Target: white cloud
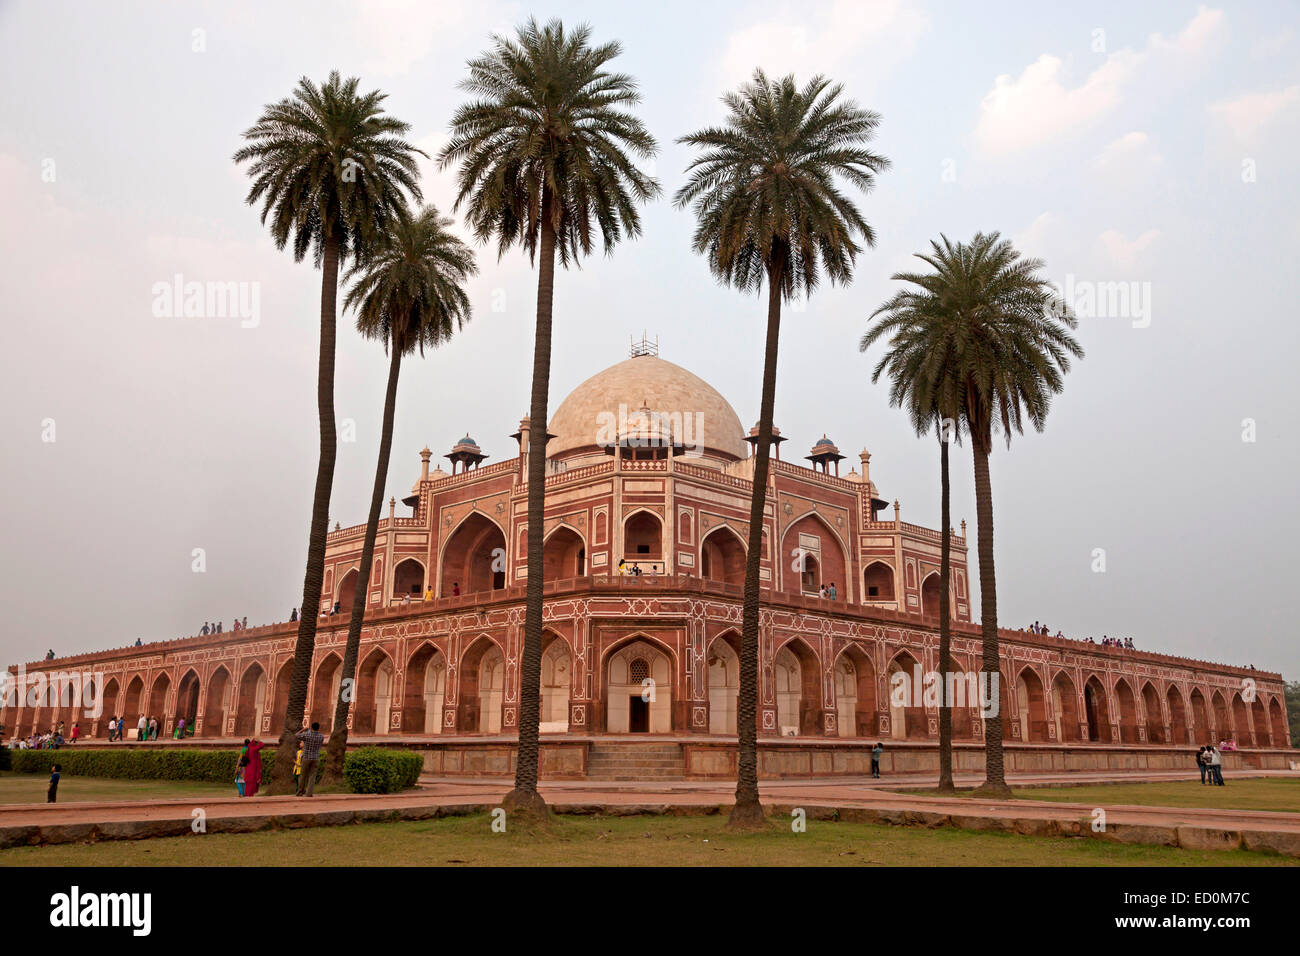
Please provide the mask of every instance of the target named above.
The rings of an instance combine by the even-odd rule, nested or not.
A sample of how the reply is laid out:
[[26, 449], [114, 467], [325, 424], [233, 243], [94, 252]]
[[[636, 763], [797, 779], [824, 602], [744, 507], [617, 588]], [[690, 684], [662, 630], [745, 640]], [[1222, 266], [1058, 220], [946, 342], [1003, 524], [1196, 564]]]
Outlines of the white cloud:
[[1131, 267], [1144, 252], [1162, 235], [1160, 229], [1150, 229], [1131, 240], [1117, 230], [1110, 229], [1103, 232], [1099, 238], [1112, 260], [1121, 267]]
[[1230, 100], [1220, 101], [1209, 106], [1210, 113], [1224, 125], [1238, 141], [1249, 141], [1281, 115], [1293, 111], [1300, 99], [1300, 85], [1293, 85], [1282, 90], [1249, 93]]
[[1041, 247], [1054, 227], [1056, 220], [1052, 214], [1045, 211], [1037, 216], [1026, 228], [1014, 235], [1013, 242], [1016, 247], [1030, 255], [1037, 255], [1038, 253], [1031, 250]]
[[1107, 144], [1098, 155], [1095, 161], [1097, 167], [1104, 170], [1132, 172], [1148, 172], [1162, 164], [1163, 158], [1155, 148], [1148, 134], [1141, 131], [1132, 131]]
[[1112, 53], [1078, 85], [1071, 86], [1065, 62], [1059, 57], [1045, 52], [1018, 75], [1000, 74], [982, 100], [975, 132], [976, 143], [987, 153], [1006, 154], [1057, 140], [1062, 136], [1089, 126], [1106, 116], [1121, 102], [1124, 91], [1153, 56], [1158, 53], [1201, 54], [1210, 48], [1223, 27], [1223, 12], [1203, 7], [1172, 41], [1154, 33], [1141, 51], [1122, 49]]
[[781, 76], [793, 72], [801, 81], [816, 73], [831, 73], [852, 57], [852, 66], [868, 65], [878, 75], [909, 56], [918, 40], [930, 27], [928, 15], [897, 0], [836, 0], [828, 6], [813, 10], [802, 4], [792, 15], [757, 22], [731, 35], [721, 58], [723, 81], [729, 88], [748, 79], [756, 67], [761, 67], [771, 76]]

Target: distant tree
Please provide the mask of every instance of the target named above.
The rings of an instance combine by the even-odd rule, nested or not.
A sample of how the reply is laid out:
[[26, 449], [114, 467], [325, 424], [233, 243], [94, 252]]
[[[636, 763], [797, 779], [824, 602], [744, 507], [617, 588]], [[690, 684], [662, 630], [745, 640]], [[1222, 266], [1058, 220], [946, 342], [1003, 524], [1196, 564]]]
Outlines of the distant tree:
[[1284, 695], [1288, 718], [1291, 743], [1293, 747], [1300, 746], [1300, 681], [1284, 682]]

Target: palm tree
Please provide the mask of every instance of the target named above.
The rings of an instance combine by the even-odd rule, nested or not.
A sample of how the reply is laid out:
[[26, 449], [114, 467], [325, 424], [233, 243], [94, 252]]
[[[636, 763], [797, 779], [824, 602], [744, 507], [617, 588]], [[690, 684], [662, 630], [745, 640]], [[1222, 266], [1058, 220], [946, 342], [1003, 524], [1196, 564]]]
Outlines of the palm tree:
[[245, 201], [252, 206], [261, 202], [261, 221], [268, 226], [278, 249], [291, 245], [296, 262], [312, 251], [314, 263], [322, 269], [318, 374], [319, 454], [301, 609], [292, 675], [270, 792], [275, 795], [290, 791], [296, 732], [302, 727], [323, 581], [329, 503], [337, 450], [333, 395], [337, 287], [340, 262], [351, 256], [362, 256], [404, 203], [403, 190], [418, 198], [416, 149], [402, 138], [410, 126], [382, 112], [382, 92], [358, 93], [359, 80], [332, 73], [321, 87], [304, 77], [290, 96], [266, 107], [258, 121], [243, 134], [247, 144], [233, 155], [236, 163], [251, 161], [247, 171], [253, 182]]
[[[380, 239], [374, 252], [364, 261], [355, 263], [344, 278], [352, 284], [343, 305], [357, 314], [357, 329], [366, 338], [382, 340], [390, 357], [379, 451], [370, 507], [340, 675], [340, 686], [353, 686], [384, 488], [387, 480], [398, 382], [402, 356], [438, 347], [452, 337], [471, 316], [472, 309], [463, 284], [477, 271], [472, 251], [449, 230], [454, 221], [441, 215], [430, 205], [413, 216], [405, 213], [396, 219], [390, 231]], [[348, 735], [347, 723], [351, 694], [338, 695], [326, 760], [325, 781], [341, 780]]]
[[678, 140], [703, 150], [688, 166], [688, 182], [674, 195], [675, 206], [692, 206], [697, 220], [693, 249], [707, 256], [711, 272], [721, 284], [757, 294], [766, 282], [768, 293], [766, 341], [757, 449], [754, 468], [744, 592], [738, 709], [738, 781], [730, 825], [739, 828], [761, 827], [766, 823], [757, 788], [757, 699], [759, 580], [782, 302], [799, 294], [811, 295], [825, 273], [832, 283], [849, 283], [860, 247], [855, 236], [872, 246], [875, 234], [851, 200], [841, 190], [841, 180], [868, 192], [889, 160], [864, 148], [879, 124], [879, 115], [840, 98], [843, 88], [817, 75], [800, 90], [791, 75], [775, 82], [757, 69], [751, 82], [722, 97], [729, 113], [725, 125], [701, 130]]
[[632, 158], [649, 159], [656, 152], [656, 142], [629, 108], [641, 100], [633, 78], [606, 68], [622, 49], [616, 41], [592, 47], [588, 25], [567, 31], [558, 19], [541, 26], [531, 18], [512, 39], [493, 35], [491, 50], [468, 63], [469, 77], [460, 85], [477, 98], [455, 111], [451, 139], [438, 156], [441, 168], [459, 162], [459, 188], [455, 208], [466, 207], [467, 220], [480, 242], [496, 239], [499, 257], [519, 243], [539, 269], [527, 468], [528, 522], [526, 605], [521, 670], [519, 737], [515, 786], [502, 803], [510, 811], [544, 815], [545, 803], [537, 792], [542, 622], [545, 459], [555, 262], [567, 267], [593, 251], [596, 230], [608, 255], [620, 239], [640, 235], [638, 205], [659, 195], [659, 183], [636, 167]]
[[[1013, 433], [1022, 433], [1026, 419], [1036, 430], [1043, 431], [1052, 396], [1060, 392], [1072, 357], [1083, 357], [1083, 349], [1071, 333], [1078, 321], [1042, 275], [1043, 261], [1024, 258], [997, 233], [977, 234], [969, 243], [952, 243], [944, 236], [919, 258], [935, 271], [894, 276], [917, 287], [894, 312], [904, 314], [913, 301], [934, 312], [934, 320], [949, 326], [951, 356], [934, 360], [955, 362], [957, 373], [954, 405], [972, 444], [977, 510], [977, 545], [981, 598], [982, 667], [996, 696], [995, 681], [1000, 680], [992, 498], [988, 461], [995, 431], [1001, 431], [1009, 447]], [[1004, 774], [1001, 713], [985, 721], [986, 780], [980, 790], [997, 796], [1009, 793]]]
[[[941, 295], [907, 290], [899, 292], [872, 314], [873, 324], [859, 342], [863, 352], [888, 335], [889, 349], [876, 365], [872, 377], [873, 384], [887, 371], [891, 382], [890, 405], [907, 409], [916, 434], [923, 435], [934, 425], [940, 445], [941, 511], [939, 672], [944, 681], [945, 693], [941, 701], [939, 725], [939, 792], [954, 791], [952, 768], [952, 703], [946, 692], [948, 675], [952, 673], [950, 608], [951, 550], [949, 444], [959, 436], [961, 382], [956, 350], [960, 319], [945, 309]], [[906, 279], [906, 275], [894, 274], [893, 280]]]

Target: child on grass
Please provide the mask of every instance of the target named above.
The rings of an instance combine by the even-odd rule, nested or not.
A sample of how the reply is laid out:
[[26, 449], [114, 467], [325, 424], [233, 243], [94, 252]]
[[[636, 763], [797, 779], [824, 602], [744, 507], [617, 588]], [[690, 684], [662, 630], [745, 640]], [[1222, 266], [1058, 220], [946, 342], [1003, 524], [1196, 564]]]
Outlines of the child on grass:
[[55, 803], [57, 799], [57, 790], [60, 779], [61, 771], [61, 765], [53, 764], [47, 795], [47, 803]]

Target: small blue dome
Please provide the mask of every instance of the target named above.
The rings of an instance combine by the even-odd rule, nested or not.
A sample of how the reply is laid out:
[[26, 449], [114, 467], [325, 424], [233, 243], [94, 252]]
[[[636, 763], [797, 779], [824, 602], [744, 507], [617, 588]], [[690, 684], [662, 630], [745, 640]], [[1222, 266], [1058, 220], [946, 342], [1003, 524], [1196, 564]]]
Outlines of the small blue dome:
[[834, 442], [824, 435], [821, 439], [816, 442], [814, 447], [827, 446], [834, 446]]

